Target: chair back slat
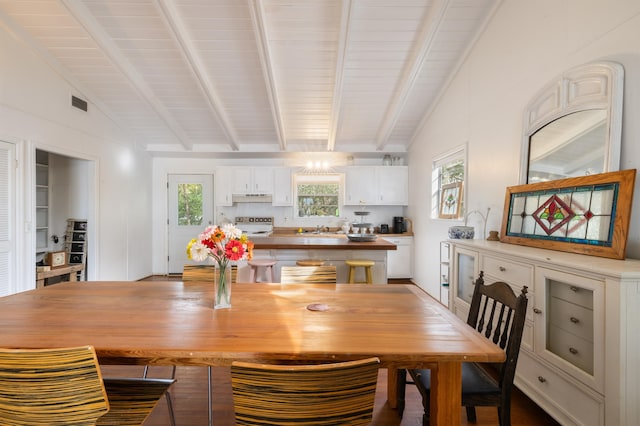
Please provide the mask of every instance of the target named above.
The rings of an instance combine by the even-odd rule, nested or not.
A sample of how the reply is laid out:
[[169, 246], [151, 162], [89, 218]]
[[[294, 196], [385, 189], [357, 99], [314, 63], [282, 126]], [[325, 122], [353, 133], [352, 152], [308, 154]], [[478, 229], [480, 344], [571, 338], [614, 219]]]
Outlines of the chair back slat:
[[336, 267], [335, 265], [329, 265], [325, 266], [281, 266], [281, 283], [286, 284], [302, 283], [309, 284], [336, 284], [337, 280]]
[[[479, 277], [476, 281], [467, 323], [474, 328], [481, 334], [504, 350], [506, 355], [506, 361], [498, 365], [501, 385], [508, 389], [513, 380], [523, 332], [527, 305], [528, 301], [526, 295], [528, 291], [526, 286], [521, 290], [521, 294], [517, 297], [509, 284], [502, 282], [495, 282], [485, 286], [483, 271]], [[492, 306], [488, 313], [488, 306]]]
[[377, 357], [361, 360], [331, 364], [309, 365], [271, 365], [236, 362], [232, 363], [231, 372], [236, 425], [291, 425], [296, 424], [313, 426], [345, 424], [352, 425], [371, 425], [379, 364]]
[[71, 348], [49, 349], [0, 349], [0, 423], [4, 426], [26, 426], [59, 424], [72, 425], [94, 425], [97, 420], [110, 409], [94, 348], [89, 346]]

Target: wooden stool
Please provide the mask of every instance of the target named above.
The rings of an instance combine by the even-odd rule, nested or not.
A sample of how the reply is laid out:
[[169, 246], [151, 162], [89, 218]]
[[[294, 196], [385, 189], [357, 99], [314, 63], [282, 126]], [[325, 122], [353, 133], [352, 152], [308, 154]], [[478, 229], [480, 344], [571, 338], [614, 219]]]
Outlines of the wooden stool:
[[364, 267], [366, 277], [366, 281], [359, 283], [366, 283], [371, 284], [373, 283], [372, 272], [372, 268], [375, 264], [375, 262], [370, 260], [346, 260], [345, 263], [349, 267], [348, 278], [348, 283], [356, 283], [355, 279], [356, 271], [356, 267]]
[[268, 259], [253, 259], [247, 262], [251, 269], [250, 272], [249, 282], [258, 282], [257, 280], [259, 268], [264, 267], [266, 271], [267, 282], [274, 282], [274, 278], [273, 267], [277, 262], [276, 260]]
[[324, 266], [324, 261], [322, 260], [307, 259], [304, 259], [296, 261], [296, 265], [299, 266]]

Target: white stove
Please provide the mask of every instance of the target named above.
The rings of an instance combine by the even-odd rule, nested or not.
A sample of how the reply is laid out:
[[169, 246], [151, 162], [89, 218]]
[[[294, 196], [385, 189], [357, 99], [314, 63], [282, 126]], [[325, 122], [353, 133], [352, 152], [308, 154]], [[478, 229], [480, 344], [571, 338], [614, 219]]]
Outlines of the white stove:
[[270, 236], [273, 231], [273, 217], [235, 217], [235, 225], [246, 234], [250, 239]]

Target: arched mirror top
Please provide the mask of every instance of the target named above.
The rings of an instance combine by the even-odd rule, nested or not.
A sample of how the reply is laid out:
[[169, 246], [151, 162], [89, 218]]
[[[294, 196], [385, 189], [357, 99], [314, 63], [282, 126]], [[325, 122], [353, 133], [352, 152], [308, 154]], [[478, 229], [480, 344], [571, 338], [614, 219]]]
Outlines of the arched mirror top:
[[598, 62], [584, 65], [571, 69], [549, 83], [534, 97], [525, 110], [520, 175], [520, 183], [532, 183], [619, 170], [624, 72], [621, 65], [613, 62]]

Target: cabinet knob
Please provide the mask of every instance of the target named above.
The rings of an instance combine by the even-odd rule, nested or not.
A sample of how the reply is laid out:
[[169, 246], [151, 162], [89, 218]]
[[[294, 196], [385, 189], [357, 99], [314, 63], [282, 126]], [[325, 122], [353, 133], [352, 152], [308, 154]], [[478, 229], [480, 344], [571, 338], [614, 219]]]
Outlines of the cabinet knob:
[[578, 354], [578, 350], [576, 348], [570, 347], [569, 350], [570, 353], [574, 355], [577, 355]]
[[579, 288], [575, 286], [570, 286], [570, 290], [574, 292], [578, 292], [579, 290]]
[[499, 269], [501, 272], [505, 272], [506, 270], [506, 268], [502, 266], [500, 266]]
[[546, 379], [542, 376], [538, 376], [537, 378], [540, 383], [545, 383], [546, 381]]
[[570, 317], [570, 321], [575, 324], [579, 323], [581, 321], [578, 318], [574, 317]]
[[542, 312], [542, 310], [538, 308], [533, 308], [533, 312], [537, 314], [541, 314]]

